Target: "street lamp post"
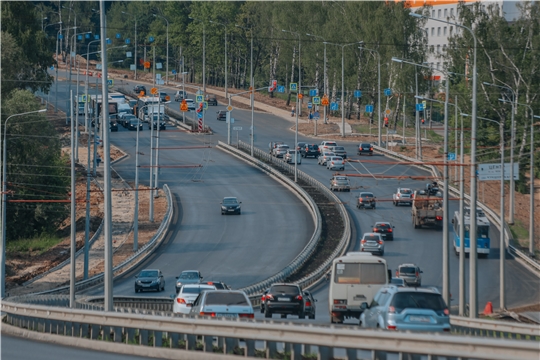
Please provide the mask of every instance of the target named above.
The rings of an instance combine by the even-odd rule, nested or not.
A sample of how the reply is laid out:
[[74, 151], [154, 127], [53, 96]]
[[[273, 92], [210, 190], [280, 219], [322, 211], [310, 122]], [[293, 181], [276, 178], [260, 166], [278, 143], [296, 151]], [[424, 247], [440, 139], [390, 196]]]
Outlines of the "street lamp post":
[[169, 22], [164, 16], [156, 14], [152, 14], [155, 16], [153, 17], [159, 17], [166, 21], [166, 67], [166, 83], [168, 86], [168, 77], [169, 73], [168, 69], [169, 61]]
[[127, 12], [123, 11], [121, 12], [124, 14], [133, 16], [135, 24], [134, 30], [135, 40], [134, 59], [134, 64], [135, 68], [134, 79], [135, 81], [137, 78], [137, 60], [138, 62], [137, 53], [137, 46], [138, 48], [137, 39], [137, 17]]
[[[251, 149], [251, 156], [254, 157], [254, 90], [253, 67], [253, 28], [252, 25], [249, 29], [251, 34], [251, 46], [250, 69], [250, 86], [251, 90], [250, 94], [251, 112], [251, 137], [250, 141]], [[247, 30], [248, 28], [237, 25], [234, 26]]]
[[[365, 47], [358, 47], [361, 49], [367, 50], [376, 53], [378, 58], [378, 101], [378, 145], [381, 146], [382, 142], [382, 136], [381, 131], [382, 133], [381, 114], [381, 101], [380, 97], [381, 91], [381, 81], [380, 60], [380, 54], [377, 50], [364, 48]], [[418, 92], [416, 92], [416, 95], [418, 95]], [[370, 128], [371, 130], [371, 126], [370, 124]]]
[[[327, 66], [326, 47], [327, 43], [325, 39], [322, 37], [317, 35], [311, 34], [305, 34], [308, 36], [319, 38], [323, 40], [324, 48], [324, 61], [323, 78], [324, 76], [323, 85], [323, 95], [326, 96], [328, 95], [327, 76]], [[323, 106], [323, 110], [324, 124], [327, 124], [326, 106]]]
[[227, 26], [224, 24], [214, 21], [208, 21], [211, 23], [217, 24], [223, 26], [224, 26], [225, 36], [224, 46], [225, 50], [224, 66], [225, 68], [225, 96], [227, 99], [228, 95], [228, 87], [227, 68]]
[[[197, 18], [189, 17], [189, 19], [195, 20], [201, 22], [203, 27], [203, 67], [202, 71], [203, 81], [203, 99], [205, 99], [206, 93], [206, 85], [205, 66], [205, 23], [201, 20]], [[203, 131], [204, 129], [204, 123], [203, 125]]]
[[[58, 59], [59, 45], [59, 40], [61, 33], [63, 30], [61, 27], [57, 33], [56, 42], [56, 61], [57, 63], [55, 69], [55, 97], [55, 113], [58, 112], [58, 67], [59, 63]], [[69, 31], [71, 29], [75, 29], [75, 27], [66, 29]], [[64, 62], [65, 64], [65, 60], [64, 58]]]
[[[299, 99], [298, 94], [302, 94], [301, 77], [301, 37], [299, 33], [291, 31], [285, 30], [284, 29], [281, 31], [286, 32], [298, 36], [299, 41], [298, 58], [298, 69], [299, 75], [298, 80], [297, 101], [297, 110], [296, 108], [297, 118], [296, 123], [297, 123], [296, 127], [298, 127], [298, 116], [301, 116], [302, 99]], [[296, 162], [295, 164], [295, 175], [296, 173]], [[296, 147], [297, 145], [295, 145], [295, 149]], [[297, 144], [297, 140], [296, 143]]]
[[422, 15], [411, 11], [408, 15], [418, 18], [424, 18], [448, 24], [468, 30], [472, 36], [474, 42], [473, 57], [473, 75], [472, 98], [471, 144], [470, 184], [471, 209], [470, 223], [470, 297], [470, 318], [478, 318], [478, 299], [477, 297], [478, 291], [477, 250], [477, 227], [476, 222], [477, 216], [476, 212], [477, 202], [476, 167], [476, 153], [477, 123], [476, 119], [477, 115], [477, 40], [473, 30], [468, 27], [458, 23], [443, 20]]
[[[0, 298], [5, 298], [5, 257], [6, 235], [6, 201], [7, 203], [6, 195], [6, 191], [7, 167], [6, 163], [7, 159], [7, 145], [6, 141], [7, 127], [7, 123], [11, 118], [35, 113], [39, 113], [47, 111], [47, 109], [41, 109], [39, 110], [33, 111], [16, 114], [10, 116], [5, 120], [4, 125], [3, 147], [2, 152], [2, 194], [1, 211], [2, 215], [1, 236], [1, 247], [0, 254], [1, 258], [0, 265], [1, 266], [0, 271]], [[1, 127], [1, 121], [0, 124], [0, 135], [2, 130]]]

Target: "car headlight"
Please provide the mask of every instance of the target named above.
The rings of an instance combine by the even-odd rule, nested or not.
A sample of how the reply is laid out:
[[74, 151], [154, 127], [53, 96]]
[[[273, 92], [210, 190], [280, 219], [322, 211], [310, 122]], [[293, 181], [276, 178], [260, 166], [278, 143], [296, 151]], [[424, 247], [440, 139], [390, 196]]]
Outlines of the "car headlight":
[[141, 284], [141, 281], [139, 280], [137, 280], [137, 284]]
[[159, 284], [161, 281], [161, 279], [157, 279], [156, 282]]

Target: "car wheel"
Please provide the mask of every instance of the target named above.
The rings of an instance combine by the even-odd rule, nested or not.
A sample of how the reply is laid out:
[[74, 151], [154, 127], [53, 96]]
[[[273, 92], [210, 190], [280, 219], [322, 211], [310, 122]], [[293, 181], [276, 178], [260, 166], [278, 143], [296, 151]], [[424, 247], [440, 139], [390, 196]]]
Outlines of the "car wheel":
[[299, 320], [300, 319], [305, 318], [305, 314], [304, 311], [302, 311], [298, 313]]
[[313, 315], [309, 315], [309, 319], [310, 319], [314, 320], [315, 318], [315, 314], [311, 314]]
[[135, 288], [135, 293], [138, 293], [139, 291], [139, 289]]
[[238, 214], [239, 215], [241, 215], [241, 211], [239, 209]]
[[287, 316], [286, 314], [281, 314], [281, 318], [283, 319], [288, 317]]
[[265, 309], [264, 314], [265, 318], [271, 318], [272, 316], [272, 314], [269, 309], [265, 307]]
[[380, 256], [383, 256], [384, 255], [384, 251], [382, 251], [381, 253], [380, 251]]

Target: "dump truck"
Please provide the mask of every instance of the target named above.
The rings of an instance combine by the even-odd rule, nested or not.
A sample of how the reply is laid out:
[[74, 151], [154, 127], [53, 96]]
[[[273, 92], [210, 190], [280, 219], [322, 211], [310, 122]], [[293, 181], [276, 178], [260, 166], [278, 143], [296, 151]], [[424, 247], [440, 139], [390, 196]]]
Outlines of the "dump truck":
[[429, 195], [425, 190], [416, 190], [414, 194], [411, 213], [412, 213], [412, 221], [414, 228], [418, 228], [422, 226], [428, 226], [442, 228], [443, 224], [443, 203], [439, 193], [436, 195]]

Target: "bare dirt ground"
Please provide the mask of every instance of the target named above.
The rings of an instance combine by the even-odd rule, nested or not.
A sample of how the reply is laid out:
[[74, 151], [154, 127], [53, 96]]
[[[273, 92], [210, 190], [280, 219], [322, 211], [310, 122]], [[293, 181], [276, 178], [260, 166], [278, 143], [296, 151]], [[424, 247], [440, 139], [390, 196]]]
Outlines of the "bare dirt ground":
[[[66, 260], [70, 255], [70, 246], [71, 220], [69, 216], [59, 225], [57, 233], [62, 239], [57, 245], [42, 253], [36, 251], [20, 252], [8, 252], [6, 262], [6, 289], [13, 295], [21, 294], [27, 292], [21, 285], [32, 278], [45, 272]], [[133, 236], [132, 227], [129, 223], [115, 228], [114, 214], [120, 214], [132, 221], [134, 212], [133, 204], [134, 192], [130, 191], [131, 187], [123, 184], [124, 189], [113, 189], [113, 235], [114, 247], [113, 265], [117, 265], [133, 254]], [[87, 164], [87, 136], [82, 134], [80, 138], [79, 161], [76, 167], [77, 178], [76, 183], [76, 195], [77, 203], [76, 214], [77, 250], [84, 246], [84, 237], [86, 213], [86, 200], [87, 174], [86, 169], [81, 163]], [[149, 192], [147, 187], [140, 186], [139, 217], [139, 236], [138, 243], [141, 247], [152, 238], [162, 220], [167, 209], [167, 201], [160, 190], [160, 196], [154, 199], [154, 223], [148, 222], [149, 204]], [[90, 196], [90, 239], [98, 228], [103, 218], [103, 191], [96, 181], [92, 181]], [[70, 155], [70, 127], [66, 123], [64, 113], [59, 113], [49, 110], [47, 115], [59, 133], [62, 140], [62, 151]], [[42, 284], [33, 283], [30, 287], [32, 292], [45, 290], [49, 287], [55, 287], [63, 285], [60, 277], [58, 282], [53, 285], [49, 282]], [[90, 277], [103, 271], [103, 261], [92, 263], [89, 272]], [[120, 149], [111, 146], [110, 156], [112, 162], [125, 155]], [[113, 182], [122, 183], [120, 179], [113, 170]], [[82, 279], [81, 268], [78, 263], [77, 279]], [[97, 152], [103, 159], [103, 149], [98, 147]], [[98, 169], [97, 180], [101, 182], [101, 175]], [[93, 161], [93, 147], [90, 154]], [[80, 131], [85, 131], [81, 126]]]

